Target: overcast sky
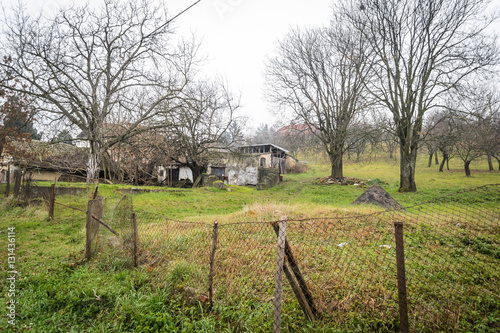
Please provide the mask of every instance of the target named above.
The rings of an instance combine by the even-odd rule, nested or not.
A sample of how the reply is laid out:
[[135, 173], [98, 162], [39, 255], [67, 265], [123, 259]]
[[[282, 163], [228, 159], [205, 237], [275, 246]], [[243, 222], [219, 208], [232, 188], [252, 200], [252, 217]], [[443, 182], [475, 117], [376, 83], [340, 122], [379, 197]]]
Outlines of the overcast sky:
[[[228, 81], [231, 91], [236, 95], [241, 95], [241, 112], [250, 118], [250, 125], [256, 126], [261, 123], [275, 123], [267, 109], [271, 107], [265, 103], [263, 93], [264, 72], [266, 58], [275, 50], [274, 45], [290, 28], [298, 26], [304, 27], [327, 24], [331, 13], [331, 0], [219, 0], [202, 0], [198, 4], [182, 15], [175, 21], [176, 33], [189, 38], [193, 32], [202, 42], [200, 53], [208, 59], [203, 69], [206, 76], [217, 75]], [[42, 9], [47, 14], [52, 14], [60, 7], [69, 5], [71, 1], [57, 0], [24, 0], [31, 13], [39, 13]], [[175, 15], [195, 2], [197, 0], [167, 0], [166, 3], [171, 15]], [[72, 2], [80, 4], [88, 2], [93, 5], [101, 3], [100, 0], [77, 0]], [[17, 0], [2, 0], [3, 4], [17, 3]]]
[[[203, 38], [202, 50], [209, 58], [207, 70], [220, 75], [227, 79], [234, 93], [241, 93], [242, 110], [251, 120], [253, 126], [262, 123], [274, 124], [271, 114], [267, 112], [270, 106], [264, 102], [264, 78], [263, 74], [266, 60], [275, 50], [276, 41], [281, 38], [293, 27], [299, 26], [303, 27], [328, 24], [331, 11], [331, 0], [271, 0], [204, 0], [178, 19], [177, 24], [180, 34], [189, 34], [192, 30], [198, 36]], [[186, 4], [185, 0], [168, 1], [174, 11], [179, 11]]]
[[[197, 5], [179, 17], [175, 23], [178, 35], [189, 36], [193, 33], [202, 41], [201, 54], [207, 57], [208, 61], [204, 68], [205, 76], [218, 75], [226, 80], [234, 94], [241, 94], [241, 112], [250, 118], [250, 125], [256, 126], [261, 123], [273, 124], [275, 122], [264, 99], [264, 72], [266, 60], [275, 50], [276, 42], [280, 39], [292, 28], [318, 26], [328, 24], [334, 0], [210, 0], [202, 0]], [[43, 10], [48, 13], [52, 13], [59, 7], [68, 5], [71, 1], [57, 0], [25, 0], [30, 10], [37, 13]], [[166, 0], [171, 15], [176, 15], [197, 0]], [[5, 4], [18, 2], [15, 0], [1, 0]], [[90, 0], [90, 4], [100, 4], [102, 0]], [[495, 31], [500, 32], [500, 23], [495, 25]], [[76, 4], [88, 2], [83, 0], [75, 0]]]

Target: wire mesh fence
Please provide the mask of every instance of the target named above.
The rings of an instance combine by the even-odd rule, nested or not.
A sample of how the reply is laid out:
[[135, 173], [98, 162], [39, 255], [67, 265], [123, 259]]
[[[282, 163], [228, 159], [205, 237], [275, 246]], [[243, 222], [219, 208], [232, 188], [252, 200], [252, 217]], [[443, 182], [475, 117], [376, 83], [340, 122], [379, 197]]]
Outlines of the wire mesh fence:
[[[446, 196], [416, 206], [364, 215], [343, 215], [319, 218], [291, 219], [286, 220], [286, 244], [289, 271], [299, 270], [295, 284], [305, 284], [310, 294], [315, 320], [329, 325], [333, 323], [339, 326], [363, 318], [375, 323], [373, 329], [392, 330], [401, 328], [398, 301], [398, 282], [395, 222], [402, 222], [408, 315], [411, 331], [430, 331], [476, 327], [480, 324], [493, 329], [499, 324], [489, 317], [500, 310], [500, 185], [491, 185]], [[227, 223], [215, 227], [211, 222], [199, 223], [173, 220], [159, 214], [138, 211], [137, 216], [139, 244], [138, 264], [150, 271], [151, 275], [184, 289], [188, 288], [204, 302], [209, 298], [213, 303], [231, 306], [247, 302], [256, 302], [268, 308], [271, 322], [275, 285], [277, 238], [276, 221]], [[120, 235], [118, 245], [112, 245], [115, 235], [103, 226], [99, 251], [131, 259], [133, 227], [131, 198], [104, 200], [103, 218]], [[293, 280], [286, 273], [283, 285], [283, 314], [302, 305], [293, 286]], [[289, 260], [291, 255], [296, 266]]]
[[404, 239], [410, 321], [415, 330], [437, 330], [444, 327], [456, 330], [472, 324], [483, 324], [485, 330], [499, 324], [490, 320], [490, 314], [500, 310], [500, 185], [486, 186], [444, 197], [403, 210], [386, 213], [391, 219], [404, 222]]
[[206, 223], [199, 223], [171, 220], [162, 215], [148, 212], [137, 212], [139, 239], [139, 264], [146, 266], [149, 271], [155, 271], [161, 276], [171, 276], [171, 283], [179, 285], [185, 285], [195, 289], [201, 295], [206, 295], [208, 290], [209, 260], [211, 247], [212, 227]]
[[108, 198], [104, 199], [101, 197], [89, 201], [87, 211], [86, 238], [86, 255], [87, 259], [98, 256], [101, 261], [107, 261], [110, 265], [127, 267], [133, 265], [134, 253], [135, 246], [134, 241], [133, 206], [131, 197], [124, 196], [120, 198]]

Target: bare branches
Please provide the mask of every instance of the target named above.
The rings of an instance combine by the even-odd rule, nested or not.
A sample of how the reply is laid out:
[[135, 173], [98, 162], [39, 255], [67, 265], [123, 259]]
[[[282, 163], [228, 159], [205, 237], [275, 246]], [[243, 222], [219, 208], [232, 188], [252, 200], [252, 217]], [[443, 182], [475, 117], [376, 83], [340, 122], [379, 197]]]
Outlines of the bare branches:
[[[1, 65], [3, 69], [25, 84], [27, 88], [18, 90], [31, 95], [45, 112], [62, 116], [82, 131], [91, 148], [88, 170], [89, 178], [97, 178], [100, 163], [97, 156], [105, 149], [134, 135], [140, 126], [153, 123], [156, 117], [164, 111], [162, 107], [165, 101], [177, 98], [189, 82], [192, 69], [196, 65], [195, 56], [198, 47], [192, 42], [173, 43], [171, 24], [164, 7], [153, 5], [145, 1], [113, 1], [106, 1], [100, 10], [86, 7], [74, 7], [61, 10], [52, 20], [41, 17], [32, 18], [19, 9], [7, 23], [6, 48], [12, 52], [12, 63]], [[117, 119], [126, 119], [129, 124], [124, 132], [112, 140], [105, 141], [102, 129], [104, 124]]]
[[279, 55], [269, 62], [267, 71], [268, 85], [268, 95], [271, 101], [283, 109], [292, 111], [296, 123], [305, 123], [309, 128], [309, 132], [317, 137], [330, 157], [332, 168], [332, 178], [343, 178], [342, 163], [342, 156], [345, 150], [345, 144], [350, 132], [350, 127], [355, 120], [367, 106], [363, 90], [367, 66], [365, 59], [364, 48], [359, 34], [352, 33], [341, 21], [334, 19], [331, 27], [322, 29], [314, 29], [303, 31], [293, 30], [280, 42], [278, 50]]
[[370, 80], [365, 81], [365, 85], [372, 97], [391, 112], [400, 144], [401, 160], [401, 191], [417, 191], [414, 176], [417, 151], [422, 135], [422, 128], [425, 113], [441, 106], [445, 97], [452, 91], [458, 88], [472, 75], [488, 74], [499, 61], [496, 37], [487, 35], [484, 30], [496, 18], [483, 15], [490, 1], [484, 0], [408, 0], [404, 1], [390, 0], [386, 1], [370, 0], [362, 1], [362, 6], [356, 1], [347, 0], [342, 3], [342, 16], [361, 34], [370, 55]]

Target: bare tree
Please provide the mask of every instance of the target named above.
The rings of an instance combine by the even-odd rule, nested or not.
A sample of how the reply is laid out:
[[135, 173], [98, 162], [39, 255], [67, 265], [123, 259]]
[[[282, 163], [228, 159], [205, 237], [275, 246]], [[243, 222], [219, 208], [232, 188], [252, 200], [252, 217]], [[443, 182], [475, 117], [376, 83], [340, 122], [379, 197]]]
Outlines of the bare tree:
[[433, 121], [433, 125], [428, 129], [427, 138], [430, 137], [433, 142], [435, 142], [437, 148], [442, 154], [442, 160], [439, 166], [439, 172], [443, 172], [445, 163], [449, 171], [449, 161], [455, 156], [456, 150], [456, 145], [458, 138], [458, 132], [452, 115], [448, 110], [442, 109], [432, 115]]
[[310, 127], [306, 124], [303, 123], [297, 124], [292, 123], [285, 126], [275, 126], [279, 128], [274, 135], [275, 139], [275, 143], [279, 146], [284, 148], [289, 151], [289, 155], [297, 159], [299, 152], [306, 154], [311, 151], [314, 151], [320, 144], [318, 141], [316, 136], [311, 132]]
[[233, 127], [238, 118], [236, 112], [239, 107], [239, 99], [235, 98], [227, 89], [225, 85], [214, 81], [203, 81], [190, 84], [187, 88], [180, 104], [174, 107], [167, 104], [164, 107], [170, 110], [166, 119], [166, 146], [163, 150], [168, 157], [180, 164], [190, 167], [193, 172], [194, 180], [203, 172], [209, 161], [219, 149], [231, 149], [242, 137], [238, 127]]
[[[454, 129], [457, 134], [457, 138], [455, 148], [458, 156], [462, 159], [466, 176], [471, 176], [470, 165], [473, 160], [485, 155], [490, 157], [498, 148], [498, 133], [496, 133], [496, 123], [500, 114], [499, 109], [499, 101], [496, 92], [483, 85], [475, 85], [471, 84], [465, 95], [455, 97], [451, 106], [454, 113]], [[490, 162], [490, 171], [493, 168]]]
[[291, 111], [296, 123], [305, 123], [309, 128], [309, 132], [316, 136], [328, 154], [330, 161], [332, 178], [343, 178], [343, 155], [346, 149], [345, 145], [352, 123], [364, 108], [363, 83], [366, 67], [364, 48], [359, 35], [350, 31], [342, 22], [334, 17], [330, 28], [291, 31], [278, 45], [278, 56], [270, 60], [267, 70], [268, 93], [270, 100], [286, 111]]
[[[60, 10], [53, 18], [31, 17], [21, 8], [14, 9], [12, 15], [6, 17], [4, 38], [6, 42], [4, 46], [12, 56], [12, 62], [1, 64], [2, 69], [24, 84], [23, 88], [17, 87], [18, 92], [25, 93], [34, 98], [38, 109], [44, 112], [46, 118], [55, 121], [63, 121], [79, 128], [89, 143], [90, 149], [87, 167], [87, 181], [98, 178], [101, 163], [100, 158], [102, 152], [117, 143], [145, 130], [146, 126], [157, 126], [158, 115], [165, 111], [162, 107], [166, 101], [176, 99], [189, 81], [189, 76], [193, 66], [196, 47], [195, 43], [173, 42], [173, 30], [164, 5], [157, 6], [145, 1], [130, 1], [106, 0], [101, 8], [75, 7]], [[106, 139], [103, 133], [104, 123], [124, 120], [128, 123], [121, 135]]]
[[345, 0], [342, 4], [342, 12], [345, 18], [362, 36], [372, 57], [370, 81], [365, 81], [367, 88], [375, 99], [391, 113], [399, 141], [400, 153], [400, 192], [417, 191], [415, 179], [415, 168], [418, 148], [422, 138], [422, 130], [424, 115], [428, 111], [438, 107], [443, 97], [472, 75], [487, 69], [498, 63], [496, 38], [486, 35], [485, 28], [495, 19], [485, 15], [489, 0], [361, 0]]

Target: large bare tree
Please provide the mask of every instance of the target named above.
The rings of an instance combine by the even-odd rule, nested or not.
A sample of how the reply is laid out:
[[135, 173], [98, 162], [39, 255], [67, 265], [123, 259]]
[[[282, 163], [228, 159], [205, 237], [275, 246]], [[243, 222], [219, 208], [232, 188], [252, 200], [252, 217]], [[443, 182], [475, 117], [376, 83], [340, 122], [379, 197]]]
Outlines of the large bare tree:
[[[89, 143], [90, 149], [87, 167], [87, 182], [98, 178], [101, 163], [100, 158], [102, 151], [150, 127], [163, 126], [157, 122], [159, 114], [165, 111], [163, 107], [165, 101], [176, 99], [189, 81], [195, 57], [196, 43], [175, 41], [171, 21], [164, 5], [158, 6], [144, 0], [136, 1], [105, 0], [99, 8], [81, 7], [72, 7], [60, 10], [54, 17], [30, 17], [21, 6], [5, 16], [4, 46], [12, 57], [12, 61], [0, 64], [3, 69], [24, 84], [15, 89], [34, 98], [38, 109], [45, 114], [45, 119], [64, 122], [78, 128]], [[106, 139], [103, 129], [107, 122], [127, 122], [119, 134]]]
[[351, 128], [365, 106], [363, 91], [363, 77], [367, 69], [363, 44], [359, 34], [352, 32], [339, 21], [334, 18], [330, 27], [318, 29], [301, 30], [292, 30], [278, 45], [278, 55], [269, 62], [266, 75], [268, 84], [267, 92], [272, 102], [282, 108], [285, 112], [291, 111], [297, 123], [305, 123], [309, 128], [309, 132], [317, 137], [328, 154], [330, 161], [332, 178], [343, 178], [343, 155], [346, 149], [345, 144]]
[[392, 114], [396, 134], [399, 140], [400, 154], [400, 192], [416, 191], [415, 168], [418, 147], [422, 139], [422, 128], [425, 113], [439, 106], [444, 96], [461, 85], [469, 77], [489, 68], [498, 62], [496, 39], [486, 34], [485, 30], [495, 17], [487, 17], [489, 0], [344, 0], [341, 7], [346, 22], [362, 35], [369, 52], [372, 56], [370, 81], [366, 81], [366, 86], [374, 98]]
[[237, 112], [240, 106], [239, 98], [235, 98], [227, 89], [227, 85], [215, 80], [206, 80], [191, 83], [185, 91], [185, 95], [174, 107], [166, 103], [164, 107], [170, 110], [166, 119], [165, 138], [166, 145], [164, 152], [166, 156], [180, 164], [190, 167], [193, 172], [194, 180], [198, 177], [219, 149], [231, 149], [242, 137], [237, 124], [238, 119]]

